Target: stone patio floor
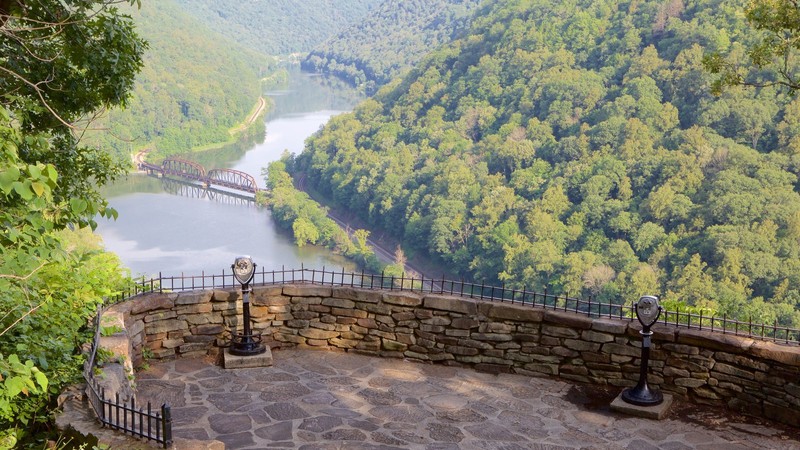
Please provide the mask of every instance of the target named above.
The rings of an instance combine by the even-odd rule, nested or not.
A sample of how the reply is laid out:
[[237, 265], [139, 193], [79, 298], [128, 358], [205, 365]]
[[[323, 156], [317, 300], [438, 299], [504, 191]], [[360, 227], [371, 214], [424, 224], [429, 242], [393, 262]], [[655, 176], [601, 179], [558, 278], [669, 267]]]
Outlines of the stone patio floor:
[[175, 437], [220, 440], [229, 449], [293, 448], [298, 449], [529, 449], [533, 450], [588, 449], [672, 450], [695, 449], [800, 449], [800, 430], [677, 401], [668, 418], [659, 422], [612, 413], [607, 406], [618, 392], [551, 379], [502, 374], [494, 375], [457, 367], [421, 364], [397, 359], [373, 357], [351, 353], [293, 349], [273, 351], [274, 365], [266, 368], [225, 370], [208, 359], [185, 359], [155, 364], [137, 376], [138, 403], [151, 399], [157, 404], [167, 401], [171, 404]]

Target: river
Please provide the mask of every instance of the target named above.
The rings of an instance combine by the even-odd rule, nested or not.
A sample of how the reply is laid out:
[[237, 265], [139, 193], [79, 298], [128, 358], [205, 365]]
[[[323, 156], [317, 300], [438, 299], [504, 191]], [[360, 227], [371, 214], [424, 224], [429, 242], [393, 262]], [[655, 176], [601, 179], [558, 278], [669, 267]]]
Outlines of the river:
[[[250, 255], [259, 267], [269, 270], [304, 267], [354, 270], [354, 264], [324, 248], [312, 246], [296, 247], [290, 234], [277, 228], [267, 209], [224, 196], [213, 199], [199, 195], [203, 191], [138, 174], [132, 174], [103, 191], [112, 207], [118, 211], [120, 217], [115, 221], [99, 219], [97, 232], [102, 236], [106, 249], [117, 253], [133, 276], [197, 274], [217, 274], [229, 268], [235, 257], [243, 254]], [[274, 103], [266, 116], [266, 135], [262, 142], [240, 143], [222, 149], [180, 156], [199, 162], [207, 168], [225, 167], [247, 172], [256, 178], [260, 186], [264, 186], [261, 169], [280, 157], [285, 150], [295, 153], [301, 153], [306, 138], [325, 124], [332, 115], [351, 110], [359, 97], [342, 86], [332, 86], [322, 77], [292, 72], [287, 88], [265, 93]]]

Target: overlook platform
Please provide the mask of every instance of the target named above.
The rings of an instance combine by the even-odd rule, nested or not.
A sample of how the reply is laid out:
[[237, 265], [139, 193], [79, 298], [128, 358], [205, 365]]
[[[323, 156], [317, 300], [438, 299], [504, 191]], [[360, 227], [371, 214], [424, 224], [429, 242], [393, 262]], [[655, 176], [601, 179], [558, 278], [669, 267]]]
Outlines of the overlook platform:
[[618, 391], [576, 385], [550, 378], [481, 373], [467, 368], [417, 363], [395, 358], [380, 358], [340, 351], [292, 349], [275, 351], [272, 368], [224, 370], [208, 358], [186, 358], [156, 363], [138, 375], [137, 384], [140, 398], [167, 400], [173, 407], [175, 437], [223, 442], [226, 449], [284, 448], [307, 449], [635, 449], [800, 449], [800, 430], [699, 405], [678, 402], [665, 420], [659, 422], [614, 414], [607, 407]]

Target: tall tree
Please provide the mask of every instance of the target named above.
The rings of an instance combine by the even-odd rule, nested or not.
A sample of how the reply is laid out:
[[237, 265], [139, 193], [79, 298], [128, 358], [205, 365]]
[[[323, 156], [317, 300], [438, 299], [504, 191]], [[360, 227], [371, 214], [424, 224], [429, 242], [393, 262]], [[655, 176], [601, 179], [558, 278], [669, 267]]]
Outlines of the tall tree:
[[718, 53], [713, 53], [706, 57], [704, 61], [707, 68], [712, 72], [720, 75], [713, 85], [715, 91], [720, 92], [726, 87], [736, 85], [744, 85], [762, 87], [779, 85], [794, 91], [800, 89], [800, 25], [800, 3], [796, 0], [751, 0], [745, 10], [745, 16], [752, 27], [762, 32], [761, 36], [744, 52], [755, 70], [739, 61], [726, 58]]
[[[142, 64], [142, 53], [146, 45], [136, 34], [131, 21], [113, 7], [117, 0], [0, 0], [0, 224], [0, 312], [0, 380], [0, 424], [0, 438], [13, 438], [14, 426], [48, 418], [39, 410], [80, 368], [80, 357], [74, 350], [81, 342], [81, 328], [121, 273], [114, 261], [98, 261], [93, 253], [62, 245], [64, 237], [54, 232], [70, 225], [92, 225], [96, 214], [114, 215], [96, 189], [126, 170], [124, 164], [109, 157], [103, 150], [80, 145], [80, 137], [87, 120], [99, 109], [124, 104], [135, 77]], [[139, 0], [124, 0], [133, 5]]]

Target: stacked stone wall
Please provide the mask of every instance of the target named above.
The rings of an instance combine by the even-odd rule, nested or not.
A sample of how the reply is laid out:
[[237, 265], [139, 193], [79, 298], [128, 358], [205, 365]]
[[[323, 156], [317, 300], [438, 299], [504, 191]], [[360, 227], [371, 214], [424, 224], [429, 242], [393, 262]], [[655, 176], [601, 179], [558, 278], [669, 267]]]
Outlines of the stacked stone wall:
[[[483, 371], [557, 377], [577, 382], [620, 387], [634, 386], [638, 378], [641, 340], [639, 333], [641, 327], [637, 321], [593, 318], [574, 313], [440, 295], [421, 295], [409, 292], [370, 290], [297, 284], [254, 288], [251, 298], [252, 329], [263, 334], [264, 342], [274, 348], [299, 346], [354, 351], [381, 356], [472, 367]], [[736, 410], [800, 426], [800, 348], [721, 333], [655, 325], [651, 355], [649, 383], [675, 395], [698, 402], [725, 405]], [[141, 364], [144, 357], [153, 358], [216, 354], [228, 343], [232, 330], [241, 329], [242, 297], [237, 291], [215, 290], [140, 296], [113, 308], [123, 314], [132, 345], [134, 364]]]

